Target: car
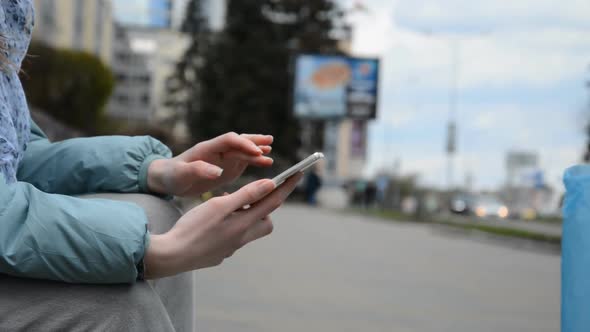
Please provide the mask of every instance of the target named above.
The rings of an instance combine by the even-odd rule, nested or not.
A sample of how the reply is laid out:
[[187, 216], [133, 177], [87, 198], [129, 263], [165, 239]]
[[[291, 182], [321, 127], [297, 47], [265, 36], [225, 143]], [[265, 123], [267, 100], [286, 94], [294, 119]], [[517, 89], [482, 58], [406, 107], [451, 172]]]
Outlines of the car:
[[450, 205], [450, 210], [452, 213], [459, 214], [467, 215], [473, 213], [474, 207], [474, 203], [475, 201], [473, 195], [465, 194], [459, 194], [454, 196], [451, 200]]
[[479, 218], [492, 218], [507, 219], [510, 214], [508, 207], [500, 201], [497, 197], [489, 195], [483, 195], [477, 197], [473, 206], [473, 214]]

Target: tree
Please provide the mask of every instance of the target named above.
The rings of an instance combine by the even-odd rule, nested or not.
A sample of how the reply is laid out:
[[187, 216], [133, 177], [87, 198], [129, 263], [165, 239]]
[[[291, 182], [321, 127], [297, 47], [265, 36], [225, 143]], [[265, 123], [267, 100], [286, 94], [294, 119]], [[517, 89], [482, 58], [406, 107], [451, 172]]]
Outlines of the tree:
[[[197, 76], [203, 66], [203, 57], [210, 35], [207, 21], [203, 15], [203, 4], [201, 0], [190, 0], [187, 5], [186, 16], [181, 26], [181, 31], [190, 36], [191, 42], [180, 61], [177, 64], [174, 74], [168, 79], [166, 88], [168, 97], [166, 101], [167, 106], [171, 107], [176, 115], [185, 118], [188, 111], [195, 112], [198, 110], [198, 99], [200, 95], [200, 91], [199, 82]], [[172, 119], [175, 121], [179, 119]]]
[[104, 109], [114, 86], [114, 79], [110, 70], [95, 56], [84, 52], [61, 49], [55, 49], [39, 43], [32, 43], [29, 49], [31, 56], [23, 65], [22, 81], [28, 100], [31, 105], [48, 113], [61, 122], [91, 134], [100, 133], [105, 125]]
[[[273, 147], [275, 156], [293, 162], [299, 143], [299, 123], [291, 111], [290, 94], [292, 75], [289, 70], [293, 55], [299, 52], [333, 53], [338, 51], [338, 41], [331, 36], [342, 14], [333, 2], [328, 0], [228, 0], [225, 30], [214, 34], [208, 34], [204, 48], [203, 39], [192, 37], [197, 51], [186, 55], [184, 61], [186, 65], [178, 76], [196, 77], [196, 83], [192, 85], [185, 81], [186, 93], [192, 101], [185, 104], [188, 121], [194, 141], [205, 140], [229, 131], [273, 134], [275, 140]], [[188, 23], [197, 19], [189, 12], [184, 26], [196, 26]]]

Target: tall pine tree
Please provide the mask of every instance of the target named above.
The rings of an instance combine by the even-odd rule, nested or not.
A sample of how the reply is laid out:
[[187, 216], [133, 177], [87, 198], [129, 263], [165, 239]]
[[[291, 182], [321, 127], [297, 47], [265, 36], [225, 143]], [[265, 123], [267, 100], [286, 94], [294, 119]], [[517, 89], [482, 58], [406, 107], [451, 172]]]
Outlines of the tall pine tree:
[[175, 72], [167, 81], [167, 106], [171, 107], [174, 111], [175, 117], [181, 117], [173, 119], [173, 122], [179, 121], [185, 121], [189, 112], [196, 112], [199, 106], [200, 84], [198, 77], [198, 72], [202, 69], [204, 61], [204, 52], [209, 43], [210, 33], [207, 21], [203, 14], [203, 4], [202, 0], [190, 0], [187, 5], [186, 11], [186, 15], [180, 29], [184, 33], [188, 35], [190, 39], [190, 43], [183, 56], [177, 64]]
[[[228, 0], [225, 27], [222, 31], [208, 36], [206, 48], [201, 40], [196, 39], [192, 42], [200, 45], [197, 58], [193, 55], [185, 60], [186, 67], [182, 68], [183, 75], [197, 78], [194, 86], [183, 85], [191, 97], [185, 105], [192, 136], [195, 141], [205, 140], [230, 131], [242, 133], [265, 133], [274, 135], [273, 154], [275, 158], [291, 162], [296, 159], [296, 152], [299, 145], [300, 128], [299, 123], [292, 113], [290, 100], [292, 81], [290, 69], [294, 55], [300, 52], [333, 53], [338, 52], [337, 41], [331, 36], [341, 19], [342, 13], [331, 0]], [[196, 19], [189, 14], [187, 21]], [[194, 61], [199, 58], [202, 62]]]

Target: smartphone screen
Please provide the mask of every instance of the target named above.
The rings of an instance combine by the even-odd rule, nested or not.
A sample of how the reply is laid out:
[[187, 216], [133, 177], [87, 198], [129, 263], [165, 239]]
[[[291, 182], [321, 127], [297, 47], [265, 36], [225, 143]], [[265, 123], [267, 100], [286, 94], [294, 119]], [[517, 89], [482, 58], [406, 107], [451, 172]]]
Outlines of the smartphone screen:
[[304, 171], [316, 163], [320, 160], [324, 158], [324, 154], [320, 152], [316, 152], [300, 162], [296, 164], [277, 176], [272, 180], [277, 187], [289, 178], [299, 172], [303, 172]]

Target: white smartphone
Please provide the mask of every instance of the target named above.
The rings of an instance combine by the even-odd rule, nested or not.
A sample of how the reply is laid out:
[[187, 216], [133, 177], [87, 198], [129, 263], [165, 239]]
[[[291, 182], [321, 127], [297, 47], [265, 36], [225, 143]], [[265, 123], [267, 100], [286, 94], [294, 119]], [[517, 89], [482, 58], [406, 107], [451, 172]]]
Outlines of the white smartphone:
[[275, 184], [277, 186], [281, 185], [284, 182], [290, 177], [294, 175], [299, 172], [303, 172], [310, 167], [316, 163], [320, 160], [324, 158], [324, 154], [320, 152], [316, 152], [300, 162], [296, 164], [274, 178], [272, 180]]

